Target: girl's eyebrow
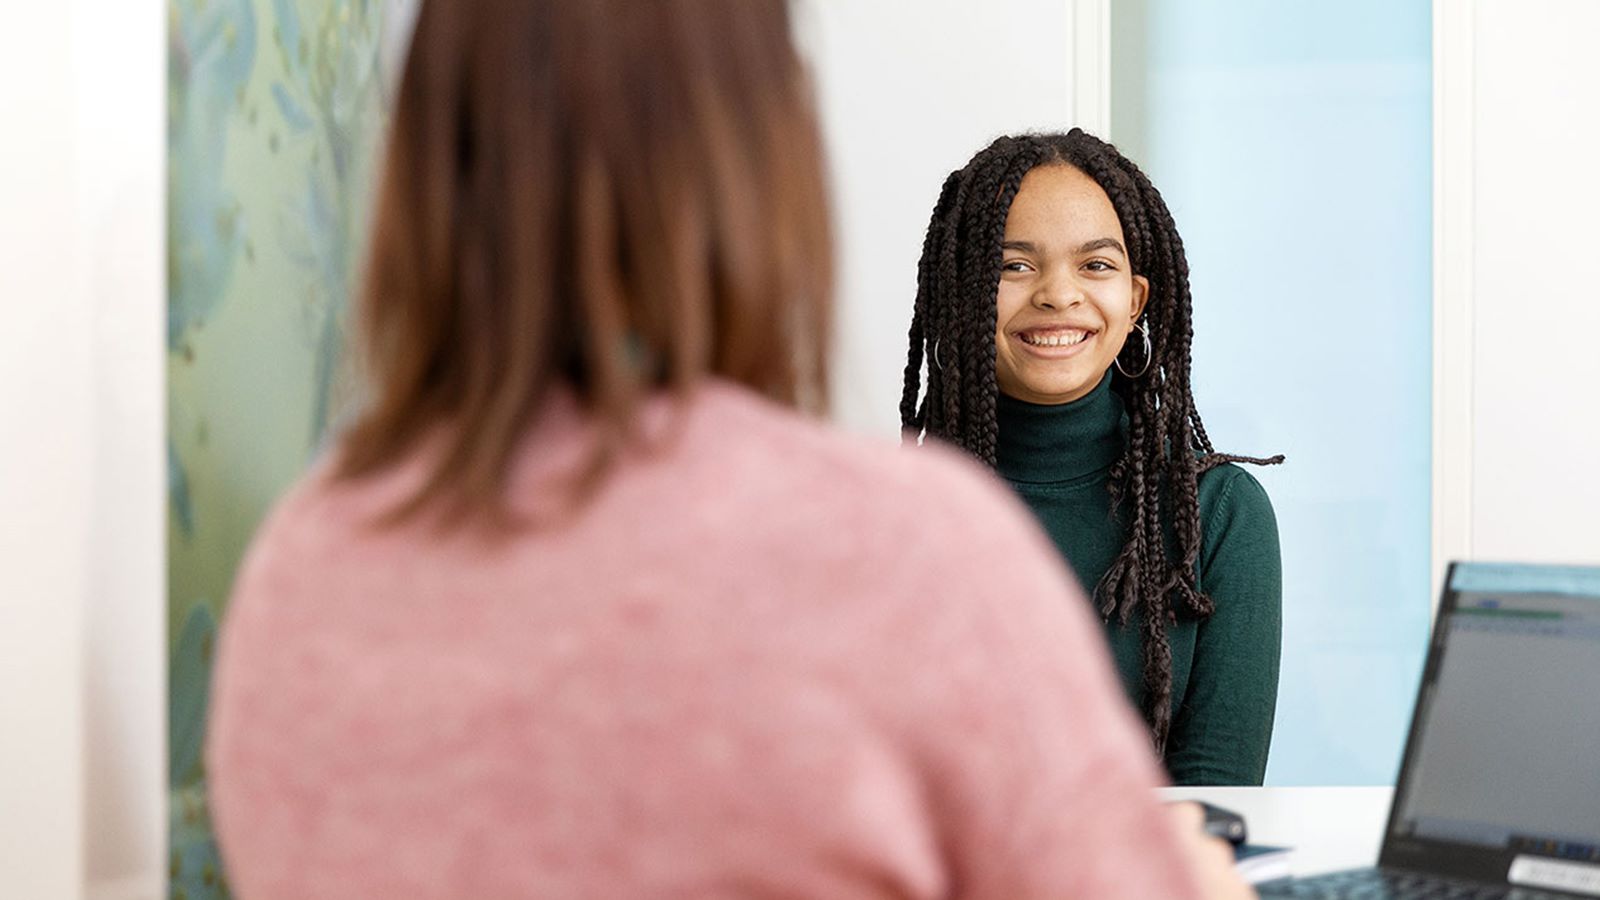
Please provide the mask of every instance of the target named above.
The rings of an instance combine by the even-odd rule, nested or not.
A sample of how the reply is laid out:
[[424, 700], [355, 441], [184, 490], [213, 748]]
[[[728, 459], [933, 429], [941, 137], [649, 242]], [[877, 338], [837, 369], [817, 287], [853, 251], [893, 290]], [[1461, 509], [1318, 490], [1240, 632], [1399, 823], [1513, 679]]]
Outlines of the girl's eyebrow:
[[1085, 243], [1077, 249], [1077, 254], [1081, 255], [1108, 248], [1114, 249], [1126, 257], [1127, 253], [1121, 242], [1111, 237], [1101, 237]]
[[[1088, 241], [1076, 249], [1075, 255], [1081, 255], [1104, 249], [1114, 249], [1126, 257], [1127, 253], [1122, 243], [1113, 237], [1102, 237]], [[1012, 250], [1028, 254], [1036, 255], [1040, 252], [1038, 245], [1030, 241], [1005, 241], [1002, 245], [1002, 250]]]

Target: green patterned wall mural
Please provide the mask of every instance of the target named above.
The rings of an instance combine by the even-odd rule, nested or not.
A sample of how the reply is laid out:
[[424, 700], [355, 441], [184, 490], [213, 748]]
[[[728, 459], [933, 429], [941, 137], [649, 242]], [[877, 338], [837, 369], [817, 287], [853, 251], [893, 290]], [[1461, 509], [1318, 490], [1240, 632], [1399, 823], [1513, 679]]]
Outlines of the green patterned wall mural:
[[228, 896], [207, 819], [201, 753], [213, 642], [237, 564], [252, 533], [275, 498], [314, 458], [353, 390], [343, 339], [349, 296], [359, 271], [372, 184], [391, 95], [417, 0], [169, 0], [168, 420], [171, 897], [193, 899]]

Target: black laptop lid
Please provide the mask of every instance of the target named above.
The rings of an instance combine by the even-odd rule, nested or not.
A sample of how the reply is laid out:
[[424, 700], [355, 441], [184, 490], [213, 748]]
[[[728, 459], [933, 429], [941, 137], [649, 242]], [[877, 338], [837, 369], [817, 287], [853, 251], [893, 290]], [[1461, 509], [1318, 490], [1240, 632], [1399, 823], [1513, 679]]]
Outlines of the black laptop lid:
[[1473, 879], [1600, 892], [1600, 568], [1457, 563], [1447, 575], [1379, 864]]

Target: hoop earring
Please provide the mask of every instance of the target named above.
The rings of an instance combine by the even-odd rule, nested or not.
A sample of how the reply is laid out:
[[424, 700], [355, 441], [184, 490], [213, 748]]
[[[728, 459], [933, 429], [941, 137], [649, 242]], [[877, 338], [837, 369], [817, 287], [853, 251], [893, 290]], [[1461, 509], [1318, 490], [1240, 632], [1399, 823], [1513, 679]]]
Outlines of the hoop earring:
[[1146, 358], [1143, 366], [1135, 373], [1128, 372], [1123, 366], [1120, 360], [1120, 355], [1114, 359], [1114, 365], [1118, 371], [1126, 377], [1132, 379], [1136, 379], [1147, 373], [1153, 361], [1153, 350], [1148, 328], [1142, 320], [1136, 323], [1137, 330], [1142, 334], [1144, 349]]
[[937, 369], [942, 371], [942, 363], [940, 360], [939, 355], [940, 339], [936, 338], [931, 356], [934, 364]]

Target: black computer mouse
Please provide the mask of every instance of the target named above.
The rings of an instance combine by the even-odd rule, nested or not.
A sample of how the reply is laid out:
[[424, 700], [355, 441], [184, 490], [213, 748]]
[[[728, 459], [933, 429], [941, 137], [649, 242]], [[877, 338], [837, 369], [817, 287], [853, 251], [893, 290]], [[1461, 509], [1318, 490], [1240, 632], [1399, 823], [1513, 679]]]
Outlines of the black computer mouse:
[[1246, 842], [1247, 832], [1244, 818], [1239, 814], [1202, 801], [1197, 801], [1204, 811], [1204, 831], [1209, 835], [1225, 840], [1234, 845], [1238, 845]]

